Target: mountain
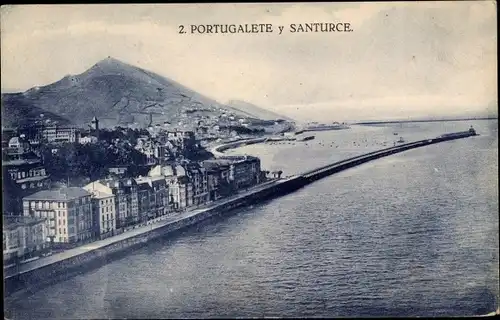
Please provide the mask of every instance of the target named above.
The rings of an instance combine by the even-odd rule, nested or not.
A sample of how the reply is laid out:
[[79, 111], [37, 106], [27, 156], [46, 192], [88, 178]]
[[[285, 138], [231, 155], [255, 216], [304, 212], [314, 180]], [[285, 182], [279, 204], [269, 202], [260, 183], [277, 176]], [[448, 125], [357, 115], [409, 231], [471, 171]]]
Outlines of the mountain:
[[41, 110], [46, 113], [57, 115], [61, 119], [68, 119], [76, 125], [86, 126], [94, 116], [98, 118], [102, 127], [126, 126], [141, 127], [169, 122], [173, 124], [194, 122], [195, 114], [201, 117], [206, 116], [219, 116], [225, 113], [248, 117], [248, 113], [221, 104], [214, 100], [204, 96], [174, 81], [156, 74], [122, 62], [113, 58], [109, 57], [96, 64], [86, 71], [78, 75], [69, 75], [54, 83], [44, 86], [33, 88], [23, 93], [2, 95], [3, 111], [8, 114], [14, 111], [16, 115], [24, 116], [26, 112], [18, 109], [32, 108], [36, 114]]
[[227, 102], [227, 106], [245, 113], [250, 117], [253, 117], [265, 120], [272, 120], [281, 119], [291, 121], [295, 121], [290, 118], [283, 115], [278, 114], [266, 109], [264, 109], [253, 104], [244, 101], [238, 100], [231, 100]]
[[38, 122], [47, 122], [47, 121], [64, 125], [71, 122], [67, 119], [62, 117], [51, 112], [46, 111], [38, 107], [23, 99], [22, 94], [18, 93], [16, 94], [12, 94], [2, 95], [2, 110], [1, 114], [2, 124], [2, 128], [9, 128], [22, 126]]

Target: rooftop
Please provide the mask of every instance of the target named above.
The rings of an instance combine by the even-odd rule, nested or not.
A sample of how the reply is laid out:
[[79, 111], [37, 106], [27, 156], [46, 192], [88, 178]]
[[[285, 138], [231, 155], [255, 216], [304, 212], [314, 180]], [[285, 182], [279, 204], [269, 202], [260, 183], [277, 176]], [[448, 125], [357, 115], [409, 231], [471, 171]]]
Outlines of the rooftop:
[[12, 160], [4, 161], [2, 162], [2, 166], [15, 166], [32, 164], [36, 164], [42, 162], [38, 159], [20, 159], [16, 160]]
[[115, 197], [113, 196], [115, 195], [107, 193], [96, 190], [95, 190], [93, 191], [92, 192], [92, 197], [95, 199], [103, 199], [111, 197]]
[[28, 226], [36, 224], [42, 222], [47, 219], [43, 218], [38, 218], [27, 216], [4, 216], [3, 223], [3, 229], [11, 230], [19, 226]]
[[14, 180], [18, 183], [31, 182], [35, 182], [44, 180], [49, 178], [49, 175], [45, 175], [43, 176], [37, 176], [29, 177], [22, 179]]
[[229, 166], [229, 164], [227, 160], [218, 161], [216, 160], [206, 160], [208, 161], [203, 161], [202, 166], [208, 170], [216, 170], [226, 168], [230, 167]]
[[91, 194], [82, 188], [78, 187], [66, 187], [64, 188], [47, 190], [43, 190], [23, 198], [25, 200], [50, 200], [67, 201], [80, 198], [86, 196], [90, 196]]
[[225, 159], [219, 158], [220, 159], [207, 160], [203, 162], [203, 165], [206, 166], [212, 165], [212, 168], [216, 166], [228, 166], [235, 162], [232, 160]]

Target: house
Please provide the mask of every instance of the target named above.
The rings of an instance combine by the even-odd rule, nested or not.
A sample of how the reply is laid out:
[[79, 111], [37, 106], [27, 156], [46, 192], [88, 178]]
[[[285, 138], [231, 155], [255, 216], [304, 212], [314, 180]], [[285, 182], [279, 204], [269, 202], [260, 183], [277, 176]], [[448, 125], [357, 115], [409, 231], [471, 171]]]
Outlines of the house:
[[98, 138], [96, 136], [90, 135], [85, 135], [87, 136], [82, 136], [80, 137], [78, 142], [81, 144], [90, 144], [98, 142]]
[[62, 243], [73, 243], [88, 240], [93, 236], [93, 224], [92, 213], [91, 194], [82, 188], [74, 187], [65, 187], [59, 189], [43, 190], [23, 198], [23, 215], [27, 217], [40, 218], [44, 218], [48, 219], [48, 236], [53, 242]]
[[127, 173], [128, 169], [128, 167], [126, 166], [118, 166], [116, 167], [112, 167], [108, 168], [108, 172], [113, 175], [119, 176], [123, 176]]

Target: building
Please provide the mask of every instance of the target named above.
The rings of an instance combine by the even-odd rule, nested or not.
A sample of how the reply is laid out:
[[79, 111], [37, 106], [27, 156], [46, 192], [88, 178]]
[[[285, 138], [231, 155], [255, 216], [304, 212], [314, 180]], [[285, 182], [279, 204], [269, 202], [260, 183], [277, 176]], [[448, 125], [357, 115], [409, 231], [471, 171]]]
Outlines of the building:
[[128, 171], [128, 167], [124, 166], [119, 166], [115, 167], [112, 167], [108, 168], [108, 172], [112, 175], [119, 176], [117, 177], [122, 177], [126, 175]]
[[80, 137], [78, 142], [81, 144], [90, 144], [98, 142], [98, 138], [92, 135], [85, 135], [87, 136], [82, 136]]
[[7, 148], [3, 149], [10, 158], [14, 160], [15, 159], [19, 159], [24, 158], [25, 154], [30, 152], [30, 144], [27, 140], [22, 137], [15, 136], [15, 137], [10, 138], [8, 142]]
[[165, 157], [165, 146], [159, 142], [153, 140], [148, 137], [143, 139], [142, 137], [137, 139], [137, 144], [134, 148], [146, 156], [146, 163], [149, 165], [156, 164], [160, 164], [164, 161]]
[[3, 186], [4, 206], [4, 212], [13, 213], [17, 213], [22, 211], [22, 198], [25, 196], [43, 189], [49, 188], [51, 184], [50, 178], [45, 169], [41, 161], [31, 150], [30, 144], [26, 140], [19, 137], [12, 137], [9, 141], [7, 147], [3, 150], [2, 161]]
[[159, 217], [168, 214], [172, 209], [169, 203], [168, 188], [166, 181], [162, 176], [151, 177], [140, 177], [136, 179], [137, 184], [138, 196], [139, 210], [141, 217], [141, 221], [145, 221]]
[[61, 126], [53, 125], [55, 126], [45, 127], [42, 131], [42, 135], [43, 139], [50, 143], [66, 142], [73, 143], [78, 142], [80, 137], [80, 131], [76, 127], [68, 126]]
[[115, 179], [110, 179], [98, 180], [90, 183], [85, 186], [85, 190], [98, 191], [108, 194], [113, 194], [115, 197], [115, 224], [117, 229], [132, 225], [138, 223], [140, 220], [137, 188], [137, 184], [134, 179], [130, 178], [120, 179]]
[[43, 138], [43, 137], [42, 133], [44, 128], [44, 124], [39, 122], [35, 121], [35, 123], [30, 123], [29, 125], [25, 125], [20, 127], [16, 130], [17, 135], [22, 136], [23, 136], [28, 140], [31, 145], [36, 145], [40, 144], [40, 143]]
[[213, 164], [229, 166], [229, 181], [232, 187], [236, 189], [247, 188], [262, 182], [262, 175], [260, 159], [256, 157], [244, 155], [246, 156], [225, 156], [212, 160], [203, 161], [206, 165]]
[[54, 243], [72, 243], [89, 240], [93, 235], [93, 224], [92, 213], [91, 194], [82, 188], [76, 187], [67, 187], [59, 189], [43, 190], [23, 198], [23, 215], [36, 218], [44, 218], [48, 219], [48, 235]]
[[197, 142], [193, 131], [170, 131], [168, 132], [167, 133], [167, 137], [168, 141], [169, 141], [178, 147], [184, 152], [186, 151], [188, 152], [192, 150], [196, 149]]
[[9, 175], [14, 182], [26, 193], [33, 192], [50, 187], [50, 178], [40, 160], [36, 159], [22, 159], [18, 160], [6, 160], [1, 163], [5, 173]]
[[38, 256], [47, 248], [47, 219], [43, 218], [37, 218], [18, 216], [4, 216], [3, 223], [3, 253], [4, 265], [17, 261]]
[[41, 160], [36, 157], [31, 151], [30, 145], [26, 140], [19, 137], [14, 137], [9, 140], [7, 149], [3, 150], [4, 152], [2, 166], [4, 169], [4, 173], [8, 174], [22, 190], [34, 192], [42, 188], [47, 188], [50, 184], [49, 177], [46, 173], [45, 169], [42, 164]]
[[88, 185], [83, 188], [87, 191], [92, 194], [92, 213], [94, 225], [93, 226], [95, 234], [102, 238], [109, 236], [114, 235], [116, 228], [115, 196], [111, 193], [107, 193], [92, 189], [92, 188]]
[[18, 136], [18, 130], [17, 130], [13, 128], [6, 128], [2, 127], [1, 135], [2, 145], [2, 150], [3, 150], [9, 147], [9, 143], [11, 138]]
[[154, 218], [156, 216], [153, 212], [154, 203], [152, 187], [149, 183], [142, 181], [140, 179], [136, 179], [137, 184], [138, 202], [140, 221], [144, 222]]
[[189, 182], [192, 186], [192, 196], [189, 198], [192, 198], [192, 204], [196, 206], [204, 204], [208, 202], [209, 198], [208, 183], [208, 179], [206, 170], [203, 166], [196, 162], [191, 162], [183, 165], [187, 174]]
[[208, 189], [209, 195], [209, 201], [214, 201], [219, 199], [230, 195], [232, 191], [230, 188], [230, 182], [229, 178], [230, 172], [230, 166], [226, 164], [222, 164], [211, 162], [205, 162], [205, 160], [202, 164], [206, 170], [207, 174]]
[[186, 170], [180, 165], [168, 165], [162, 166], [158, 165], [149, 170], [148, 176], [153, 177], [164, 177], [168, 187], [169, 203], [172, 207], [173, 210], [183, 210], [193, 204], [193, 187], [189, 180]]
[[91, 121], [90, 128], [91, 126], [92, 130], [99, 131], [99, 120], [94, 116], [92, 120]]

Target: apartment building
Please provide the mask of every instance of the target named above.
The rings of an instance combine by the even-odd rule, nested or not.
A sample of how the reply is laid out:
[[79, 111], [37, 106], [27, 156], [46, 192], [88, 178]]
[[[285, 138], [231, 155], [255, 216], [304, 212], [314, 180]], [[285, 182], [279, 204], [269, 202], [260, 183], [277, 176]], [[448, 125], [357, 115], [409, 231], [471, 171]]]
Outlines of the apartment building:
[[141, 221], [144, 221], [162, 216], [169, 213], [171, 209], [169, 205], [168, 186], [164, 177], [160, 176], [154, 177], [140, 177], [136, 179], [137, 184], [139, 208], [141, 219]]
[[195, 206], [204, 204], [208, 202], [209, 198], [208, 183], [208, 179], [206, 170], [203, 166], [196, 162], [188, 163], [183, 165], [187, 174], [189, 181], [192, 186], [192, 201]]
[[93, 189], [88, 185], [83, 188], [87, 191], [92, 194], [92, 212], [94, 224], [94, 230], [95, 234], [102, 238], [113, 235], [116, 229], [115, 195], [111, 193], [102, 192], [98, 190]]
[[70, 126], [60, 126], [54, 125], [56, 126], [45, 127], [42, 131], [42, 135], [43, 139], [50, 143], [65, 142], [74, 143], [79, 141], [80, 135], [80, 131], [78, 128]]
[[116, 228], [120, 228], [135, 224], [140, 221], [137, 188], [137, 184], [134, 179], [130, 178], [124, 179], [104, 179], [95, 181], [90, 183], [85, 186], [85, 190], [98, 191], [108, 194], [113, 194], [115, 197], [115, 224]]
[[193, 204], [193, 187], [189, 180], [185, 169], [180, 165], [168, 165], [162, 166], [158, 165], [149, 170], [148, 176], [153, 177], [162, 177], [166, 182], [168, 189], [169, 203], [173, 210], [182, 210]]
[[229, 196], [231, 193], [229, 177], [230, 173], [230, 166], [226, 164], [222, 164], [210, 162], [203, 162], [202, 164], [206, 170], [207, 174], [208, 189], [209, 195], [209, 201], [214, 201], [226, 196]]
[[231, 185], [236, 189], [246, 188], [259, 183], [262, 181], [262, 175], [260, 159], [256, 157], [246, 155], [244, 156], [224, 156], [217, 159], [204, 161], [204, 163], [209, 164], [225, 165], [229, 166], [229, 180]]
[[23, 198], [23, 216], [48, 219], [48, 236], [53, 242], [60, 243], [71, 243], [88, 240], [93, 236], [93, 224], [92, 213], [91, 194], [82, 188], [76, 187], [67, 187], [59, 189], [43, 190]]

